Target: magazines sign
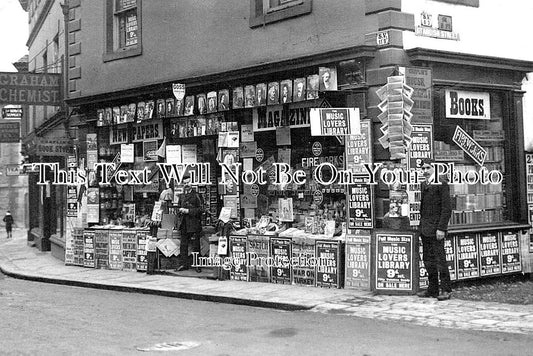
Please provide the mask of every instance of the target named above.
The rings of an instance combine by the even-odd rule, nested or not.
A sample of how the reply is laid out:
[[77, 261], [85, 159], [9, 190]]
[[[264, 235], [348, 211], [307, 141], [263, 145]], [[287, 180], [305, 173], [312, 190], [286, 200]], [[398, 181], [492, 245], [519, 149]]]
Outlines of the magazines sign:
[[313, 108], [310, 110], [311, 130], [311, 136], [334, 136], [357, 135], [361, 135], [359, 108]]

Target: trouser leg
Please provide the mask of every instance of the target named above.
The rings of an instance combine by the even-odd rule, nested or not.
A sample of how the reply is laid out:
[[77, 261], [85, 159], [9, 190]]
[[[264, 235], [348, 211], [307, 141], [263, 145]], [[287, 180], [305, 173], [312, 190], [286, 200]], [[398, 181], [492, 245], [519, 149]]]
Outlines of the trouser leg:
[[448, 266], [446, 259], [444, 244], [444, 239], [440, 240], [441, 241], [436, 241], [435, 246], [435, 253], [438, 271], [440, 275], [440, 281], [441, 287], [444, 292], [452, 292], [451, 285], [450, 276]]
[[436, 260], [435, 252], [434, 239], [436, 242], [436, 237], [430, 237], [422, 236], [423, 254], [423, 258], [424, 264], [428, 274], [428, 294], [435, 296], [439, 295], [439, 287], [438, 270]]
[[184, 232], [182, 230], [180, 238], [180, 254], [181, 264], [187, 267], [189, 267], [188, 248], [191, 235], [190, 233]]

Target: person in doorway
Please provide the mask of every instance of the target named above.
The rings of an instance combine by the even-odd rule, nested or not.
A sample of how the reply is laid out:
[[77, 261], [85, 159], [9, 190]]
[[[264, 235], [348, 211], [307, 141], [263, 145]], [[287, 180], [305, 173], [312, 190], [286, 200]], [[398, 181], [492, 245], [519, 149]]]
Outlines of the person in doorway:
[[[202, 229], [202, 225], [201, 221], [203, 209], [203, 202], [201, 196], [191, 188], [190, 176], [185, 175], [182, 181], [184, 185], [184, 193], [179, 195], [178, 208], [179, 216], [178, 221], [180, 233], [180, 264], [176, 270], [178, 271], [187, 270], [191, 267], [188, 255], [189, 243], [192, 243], [192, 251], [195, 252], [200, 253], [200, 237]], [[200, 267], [196, 267], [196, 272], [200, 273], [201, 271]]]
[[[452, 291], [451, 287], [450, 276], [447, 264], [444, 246], [444, 241], [447, 233], [448, 223], [451, 216], [451, 202], [449, 186], [446, 177], [436, 177], [434, 163], [431, 159], [425, 159], [422, 163], [422, 172], [425, 179], [421, 185], [421, 196], [419, 232], [421, 236], [423, 252], [423, 261], [428, 274], [429, 285], [427, 290], [419, 292], [417, 295], [424, 298], [433, 297], [439, 300], [446, 300], [451, 298]], [[439, 273], [442, 292], [439, 295]]]
[[12, 227], [14, 223], [14, 219], [9, 210], [6, 213], [6, 214], [3, 219], [3, 221], [4, 221], [8, 239], [12, 237]]

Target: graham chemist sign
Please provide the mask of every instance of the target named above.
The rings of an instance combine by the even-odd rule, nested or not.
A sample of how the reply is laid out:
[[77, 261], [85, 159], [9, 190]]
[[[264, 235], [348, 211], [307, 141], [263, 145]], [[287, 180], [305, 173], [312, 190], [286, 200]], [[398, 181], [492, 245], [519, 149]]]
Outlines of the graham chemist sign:
[[0, 104], [16, 104], [60, 106], [62, 101], [61, 90], [61, 74], [55, 74], [18, 73], [12, 73], [0, 72]]

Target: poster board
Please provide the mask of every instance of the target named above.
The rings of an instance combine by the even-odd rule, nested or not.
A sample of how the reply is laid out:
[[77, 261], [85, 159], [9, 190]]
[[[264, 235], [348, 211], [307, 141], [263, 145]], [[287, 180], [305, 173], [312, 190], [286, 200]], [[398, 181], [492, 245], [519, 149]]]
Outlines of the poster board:
[[417, 236], [415, 232], [409, 232], [386, 230], [378, 230], [374, 232], [373, 245], [373, 259], [375, 266], [373, 273], [373, 287], [376, 293], [385, 294], [414, 294], [418, 289], [418, 263]]
[[83, 246], [84, 261], [83, 266], [90, 268], [95, 268], [95, 257], [94, 236], [95, 232], [92, 230], [84, 230], [83, 237]]
[[122, 237], [122, 259], [123, 263], [122, 268], [125, 271], [136, 271], [137, 251], [137, 235], [135, 230], [124, 230]]
[[257, 282], [270, 282], [270, 269], [267, 265], [266, 261], [269, 256], [269, 237], [261, 235], [248, 235], [246, 249], [249, 257], [249, 261], [247, 266], [248, 276], [248, 281]]
[[291, 251], [291, 238], [283, 238], [271, 237], [270, 240], [270, 255], [273, 259], [273, 263], [271, 269], [271, 282], [279, 284], [291, 284], [291, 272], [292, 272], [290, 263]]
[[502, 273], [513, 273], [521, 271], [520, 246], [520, 239], [518, 231], [501, 231], [500, 234], [501, 257], [502, 259]]
[[73, 238], [73, 265], [78, 266], [83, 266], [84, 264], [84, 229], [74, 229], [72, 234]]
[[309, 262], [315, 260], [315, 239], [302, 237], [292, 238], [292, 261], [297, 261], [297, 263], [292, 265], [292, 283], [298, 285], [315, 286], [316, 282], [316, 275], [315, 266]]
[[246, 236], [240, 236], [230, 235], [230, 251], [232, 259], [232, 263], [230, 273], [230, 280], [248, 281], [247, 273], [246, 262], [247, 264], [246, 251]]
[[345, 281], [344, 285], [346, 289], [355, 289], [370, 290], [370, 270], [371, 253], [370, 234], [366, 235], [357, 235], [349, 234], [346, 236], [345, 259]]
[[146, 250], [148, 239], [148, 231], [140, 230], [136, 230], [137, 244], [137, 255], [136, 270], [142, 272], [147, 271], [147, 248]]
[[122, 230], [109, 230], [109, 268], [118, 270], [122, 269]]
[[106, 269], [109, 268], [109, 243], [108, 230], [102, 229], [96, 229], [95, 232], [95, 248], [96, 268], [102, 268]]
[[453, 281], [457, 280], [457, 261], [455, 249], [455, 236], [448, 234], [445, 238], [444, 244], [446, 260], [448, 267], [450, 276], [450, 280]]
[[457, 280], [479, 277], [479, 254], [477, 242], [478, 238], [475, 234], [462, 234], [456, 236], [457, 269]]
[[479, 236], [480, 272], [480, 276], [494, 275], [502, 273], [501, 272], [500, 239], [498, 238], [498, 234], [495, 232], [482, 232]]
[[341, 263], [341, 257], [342, 245], [340, 241], [321, 240], [317, 240], [315, 244], [316, 252], [316, 259], [317, 263], [316, 270], [316, 287], [338, 288], [342, 288], [343, 274], [344, 269]]

